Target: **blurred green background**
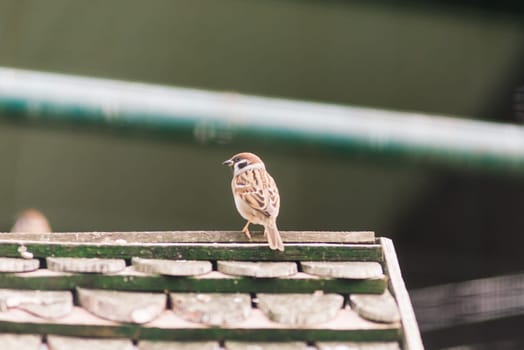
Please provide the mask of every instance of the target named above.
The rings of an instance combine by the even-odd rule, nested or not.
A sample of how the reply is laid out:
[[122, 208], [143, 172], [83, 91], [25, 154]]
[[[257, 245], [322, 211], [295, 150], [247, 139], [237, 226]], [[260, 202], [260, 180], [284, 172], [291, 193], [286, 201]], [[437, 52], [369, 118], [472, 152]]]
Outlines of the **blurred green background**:
[[[271, 96], [520, 123], [514, 115], [514, 90], [524, 84], [524, 9], [518, 2], [375, 1], [215, 0], [185, 1], [137, 1], [0, 0], [0, 66]], [[524, 266], [516, 242], [522, 242], [524, 184], [520, 175], [381, 157], [360, 152], [334, 154], [309, 148], [302, 150], [262, 142], [209, 145], [169, 136], [87, 126], [22, 123], [5, 114], [0, 120], [0, 196], [0, 230], [9, 230], [17, 211], [33, 206], [47, 214], [55, 231], [158, 230], [195, 229], [241, 229], [243, 222], [235, 210], [230, 192], [230, 171], [219, 164], [233, 154], [243, 150], [259, 153], [279, 184], [282, 200], [279, 222], [281, 229], [371, 230], [395, 240], [408, 287], [417, 287], [523, 270]]]

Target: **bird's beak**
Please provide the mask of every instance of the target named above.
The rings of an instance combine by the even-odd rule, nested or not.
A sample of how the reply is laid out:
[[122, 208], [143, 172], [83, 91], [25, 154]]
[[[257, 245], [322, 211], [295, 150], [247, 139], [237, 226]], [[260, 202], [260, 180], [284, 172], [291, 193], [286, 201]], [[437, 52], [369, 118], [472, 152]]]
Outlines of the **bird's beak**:
[[228, 166], [228, 167], [232, 167], [234, 163], [231, 159], [229, 159], [225, 161], [221, 164]]

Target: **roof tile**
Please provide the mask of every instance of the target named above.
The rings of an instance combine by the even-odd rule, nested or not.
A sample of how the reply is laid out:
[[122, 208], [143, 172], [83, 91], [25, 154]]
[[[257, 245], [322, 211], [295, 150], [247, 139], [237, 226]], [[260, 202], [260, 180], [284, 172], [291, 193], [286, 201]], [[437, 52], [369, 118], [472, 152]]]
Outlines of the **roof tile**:
[[379, 295], [364, 294], [356, 295], [358, 294], [350, 295], [350, 301], [353, 308], [363, 317], [369, 320], [380, 322], [396, 322], [400, 320], [400, 314], [395, 300], [389, 291], [386, 290], [383, 294]]
[[48, 335], [47, 342], [49, 350], [96, 350], [134, 350], [133, 342], [128, 339], [120, 339], [86, 338], [62, 336], [52, 335]]
[[186, 320], [193, 322], [203, 323], [216, 326], [220, 325], [237, 324], [245, 321], [251, 312], [251, 299], [248, 294], [230, 293], [171, 293], [170, 296], [173, 309], [175, 313]]
[[334, 318], [343, 306], [344, 302], [344, 298], [338, 294], [257, 294], [258, 306], [269, 319], [280, 323], [298, 326], [305, 325], [325, 323]]
[[226, 274], [259, 278], [271, 278], [289, 276], [293, 275], [297, 273], [297, 264], [294, 262], [259, 262], [237, 261], [217, 261], [218, 271]]
[[383, 277], [383, 271], [381, 265], [377, 262], [334, 262], [312, 261], [302, 261], [301, 264], [303, 271], [307, 273], [324, 277], [354, 279], [362, 279], [379, 278]]
[[136, 257], [132, 257], [132, 264], [135, 270], [149, 274], [160, 274], [174, 276], [191, 276], [204, 274], [212, 271], [212, 265], [210, 261], [186, 260], [151, 259], [147, 259]]
[[115, 273], [123, 270], [126, 266], [124, 259], [110, 259], [88, 258], [67, 258], [47, 257], [46, 260], [48, 269], [55, 271], [62, 272], [96, 273]]
[[39, 260], [35, 259], [10, 258], [0, 258], [0, 272], [25, 272], [37, 270], [39, 267]]
[[28, 312], [39, 317], [51, 319], [63, 317], [72, 311], [73, 303], [72, 295], [70, 292], [60, 291], [40, 291], [18, 290], [0, 289], [0, 310], [5, 311], [11, 308], [17, 308]]
[[77, 288], [78, 296], [80, 305], [90, 312], [99, 317], [118, 322], [125, 322], [141, 324], [149, 322], [158, 316], [165, 309], [166, 303], [166, 295], [159, 293], [147, 293], [125, 292], [98, 290], [93, 290], [81, 288]]

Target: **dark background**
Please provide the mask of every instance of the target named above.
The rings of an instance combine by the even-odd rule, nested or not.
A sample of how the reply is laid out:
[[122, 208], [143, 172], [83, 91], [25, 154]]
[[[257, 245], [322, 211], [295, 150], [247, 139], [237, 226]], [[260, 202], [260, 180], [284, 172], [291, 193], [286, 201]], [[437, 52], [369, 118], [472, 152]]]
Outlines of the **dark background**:
[[[524, 9], [518, 2], [460, 1], [299, 1], [289, 0], [121, 1], [40, 1], [0, 0], [0, 66], [271, 96], [518, 123], [514, 109], [515, 89], [524, 84]], [[306, 229], [371, 230], [394, 239], [408, 289], [519, 272], [522, 268], [524, 182], [522, 174], [380, 157], [360, 152], [334, 155], [321, 150], [286, 149], [263, 142], [216, 146], [169, 137], [79, 126], [20, 123], [4, 117], [0, 121], [0, 230], [9, 230], [17, 211], [33, 206], [46, 213], [55, 231], [217, 229], [240, 229], [243, 223], [234, 209], [229, 186], [231, 173], [219, 164], [234, 153], [246, 150], [260, 153], [279, 185], [283, 202], [279, 222], [282, 230]], [[485, 330], [473, 328], [464, 339], [453, 340], [455, 345], [503, 340], [508, 349], [522, 341], [517, 322], [491, 326], [510, 330], [489, 340]], [[440, 337], [424, 334], [428, 349], [448, 346]]]

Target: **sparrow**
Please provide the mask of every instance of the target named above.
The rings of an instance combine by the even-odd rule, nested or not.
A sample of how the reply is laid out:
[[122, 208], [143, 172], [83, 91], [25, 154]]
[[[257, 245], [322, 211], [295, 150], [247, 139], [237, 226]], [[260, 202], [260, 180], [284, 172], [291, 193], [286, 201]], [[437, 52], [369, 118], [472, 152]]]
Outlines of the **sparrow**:
[[232, 168], [233, 172], [233, 178], [231, 184], [235, 205], [239, 213], [247, 222], [242, 231], [250, 240], [249, 224], [256, 224], [264, 226], [264, 236], [268, 238], [269, 247], [274, 250], [284, 251], [284, 247], [276, 222], [280, 206], [280, 199], [278, 189], [274, 180], [267, 171], [263, 162], [258, 156], [252, 153], [244, 152], [235, 155], [222, 164]]

